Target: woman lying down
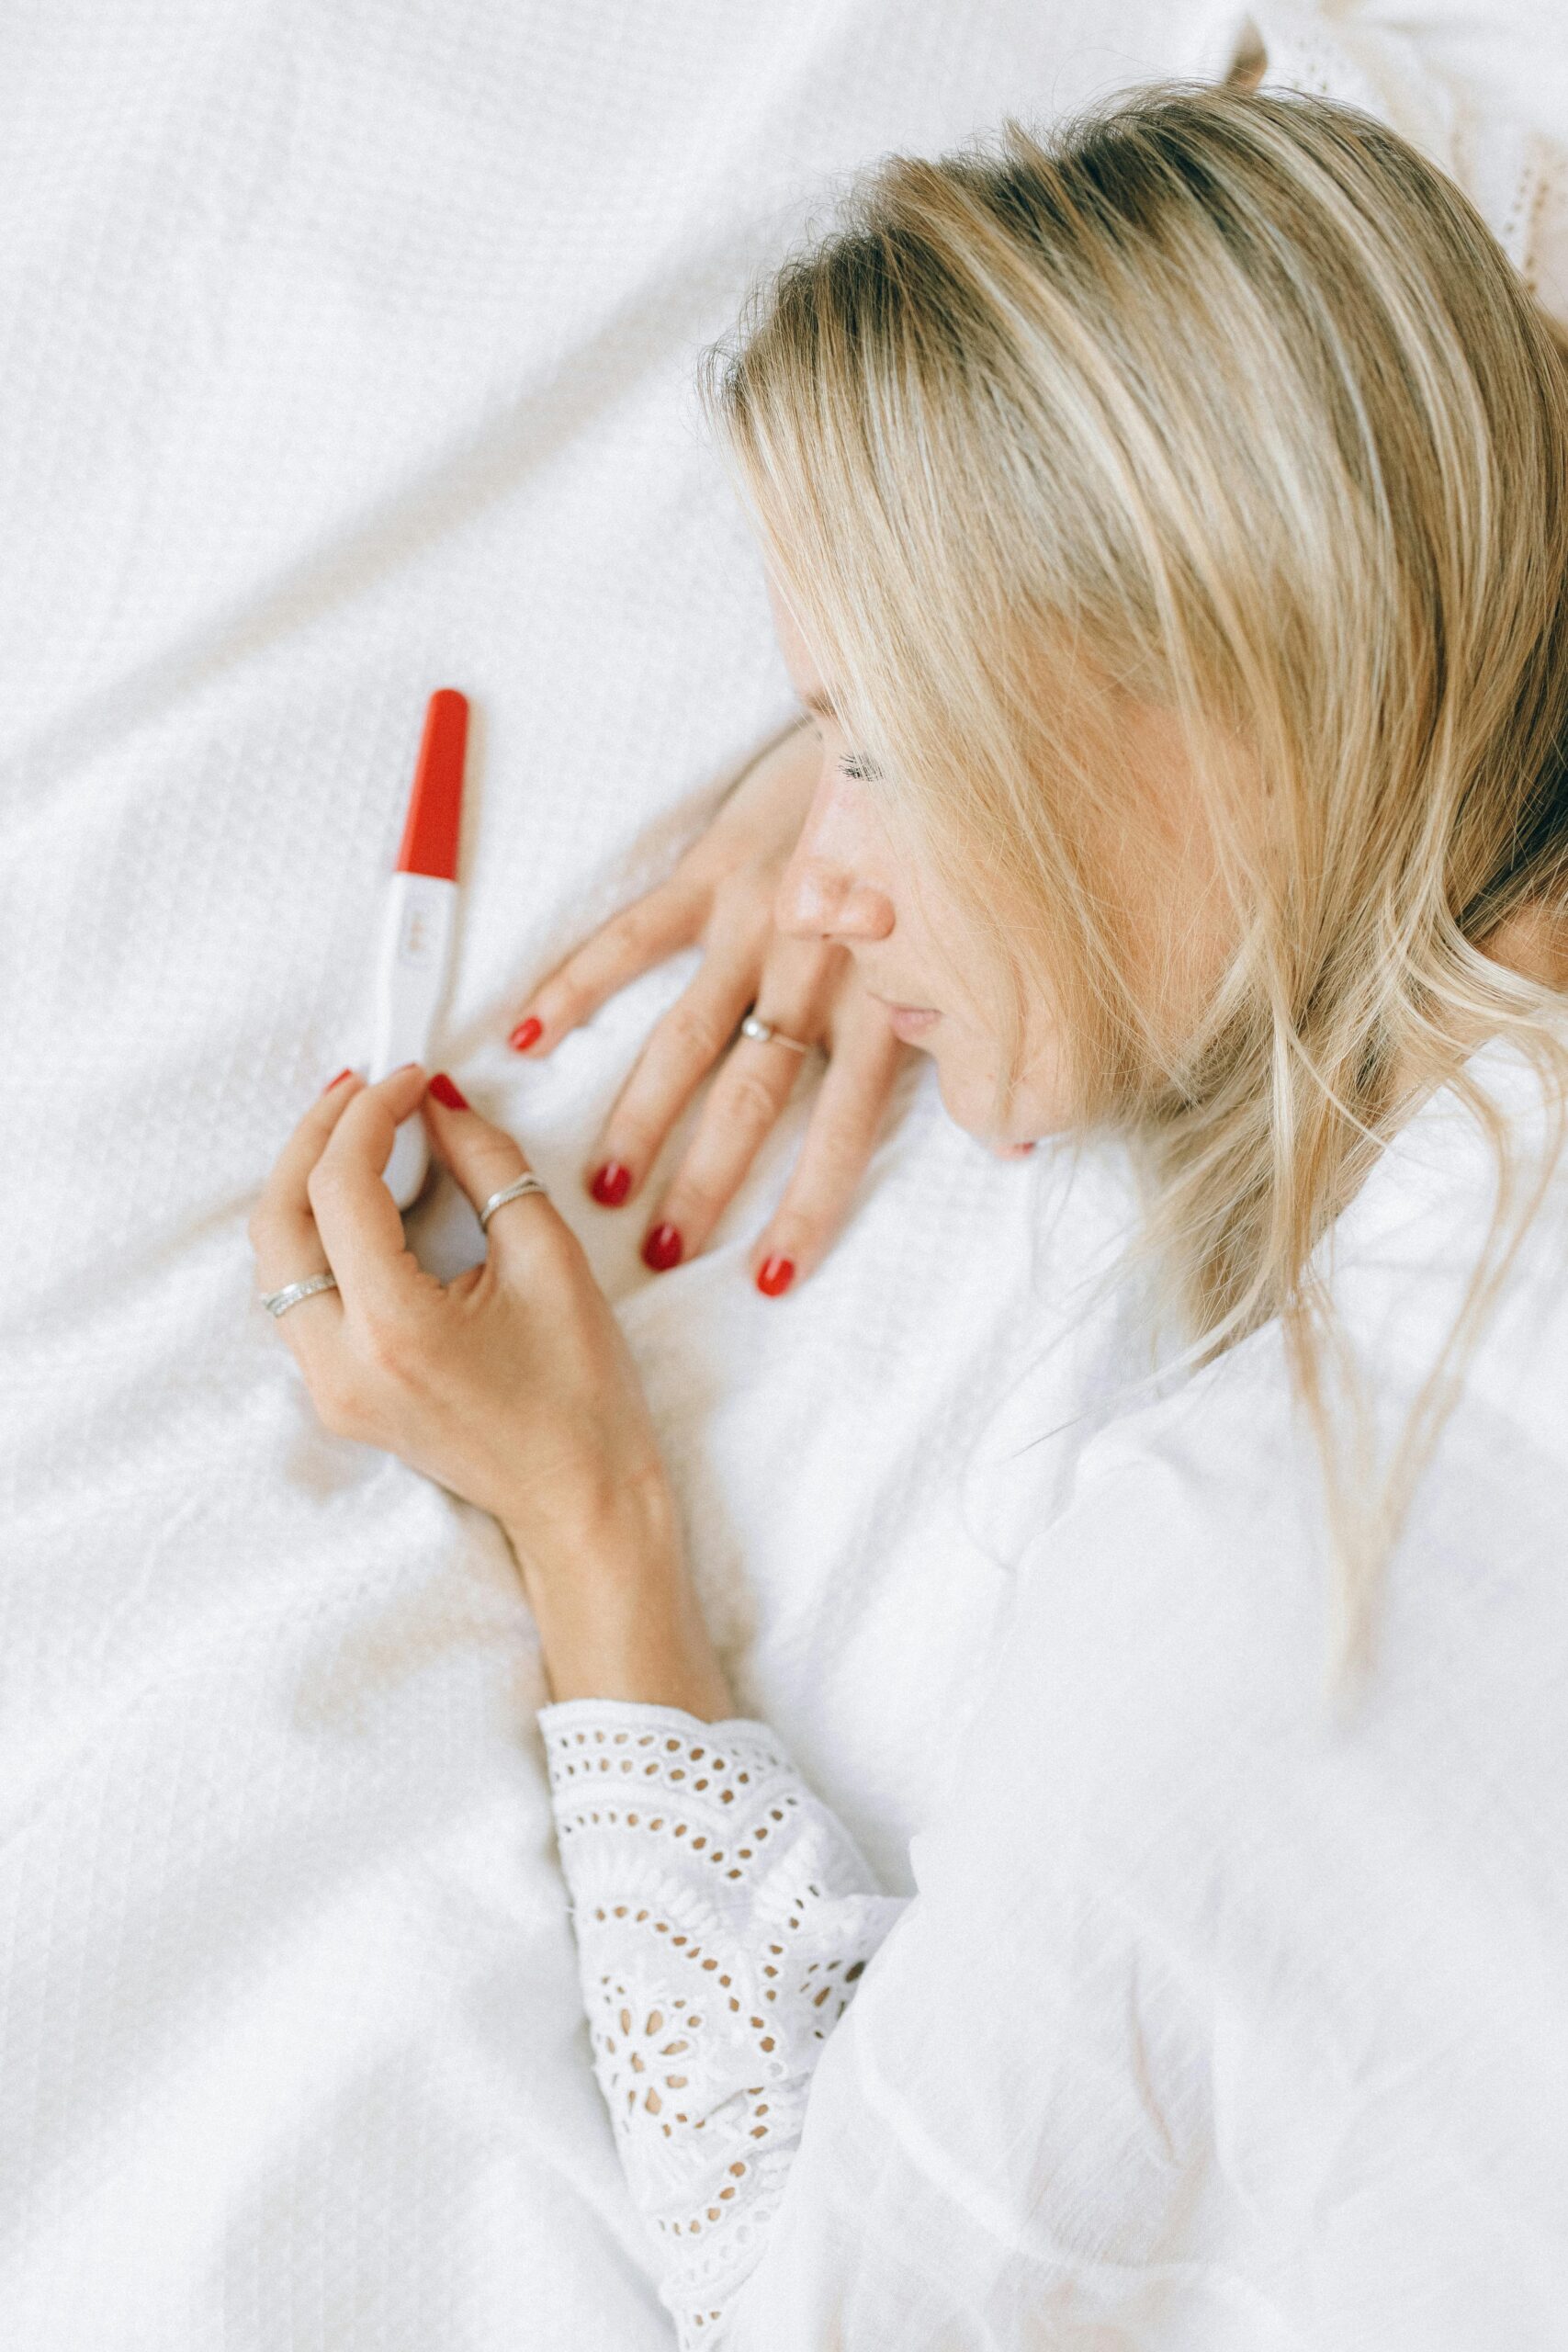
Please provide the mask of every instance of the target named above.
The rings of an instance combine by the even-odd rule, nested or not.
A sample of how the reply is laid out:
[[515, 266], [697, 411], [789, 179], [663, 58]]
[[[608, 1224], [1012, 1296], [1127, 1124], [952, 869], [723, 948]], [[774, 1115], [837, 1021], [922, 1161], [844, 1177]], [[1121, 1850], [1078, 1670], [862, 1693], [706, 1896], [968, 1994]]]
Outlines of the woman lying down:
[[[881, 166], [850, 220], [773, 282], [708, 385], [761, 538], [784, 657], [811, 720], [742, 787], [758, 871], [776, 851], [779, 960], [811, 985], [761, 992], [738, 1107], [787, 1093], [802, 1042], [859, 1040], [829, 1079], [877, 1094], [903, 1038], [933, 1055], [951, 1116], [999, 1149], [1113, 1132], [1138, 1170], [1146, 1217], [1125, 1278], [1157, 1301], [1163, 1371], [1085, 1442], [1069, 1498], [1020, 1565], [1013, 1618], [942, 1808], [914, 1841], [914, 1899], [887, 1899], [765, 1724], [739, 1717], [692, 1592], [658, 1441], [614, 1316], [514, 1142], [422, 1068], [329, 1090], [283, 1151], [253, 1225], [263, 1288], [333, 1275], [279, 1322], [329, 1427], [391, 1451], [501, 1521], [537, 1620], [554, 1702], [541, 1712], [596, 2065], [683, 2346], [946, 2352], [962, 2347], [1519, 2347], [1560, 2341], [1568, 2298], [1568, 368], [1549, 327], [1466, 198], [1393, 133], [1325, 99], [1162, 86], [1040, 143]], [[397, 1123], [422, 1104], [434, 1148], [488, 1221], [488, 1261], [446, 1288], [416, 1266], [380, 1176]], [[785, 1200], [755, 1270], [773, 1295], [811, 1269]], [[569, 990], [550, 982], [522, 1038], [554, 1043]], [[619, 1197], [639, 1152], [630, 1110], [601, 1193]], [[650, 1250], [667, 1264], [683, 1240], [669, 1203]]]

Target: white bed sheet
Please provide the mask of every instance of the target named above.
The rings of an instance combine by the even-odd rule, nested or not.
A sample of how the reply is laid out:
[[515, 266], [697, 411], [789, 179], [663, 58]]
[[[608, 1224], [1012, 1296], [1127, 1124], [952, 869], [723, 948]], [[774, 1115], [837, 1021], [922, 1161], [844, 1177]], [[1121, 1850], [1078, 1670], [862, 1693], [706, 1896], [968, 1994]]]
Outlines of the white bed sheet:
[[[1232, 11], [1153, 0], [816, 0], [784, 8], [714, 0], [400, 0], [398, 6], [54, 0], [11, 12], [0, 96], [6, 233], [0, 244], [5, 1277], [0, 1367], [0, 2339], [39, 2352], [479, 2352], [667, 2343], [588, 2059], [533, 1711], [544, 1695], [528, 1614], [494, 1527], [395, 1464], [322, 1435], [251, 1291], [244, 1215], [283, 1134], [323, 1079], [363, 1048], [366, 955], [429, 690], [457, 684], [475, 699], [461, 949], [441, 1057], [528, 1145], [621, 1308], [668, 1444], [705, 1597], [747, 1705], [774, 1723], [894, 1886], [944, 1761], [927, 1724], [974, 1687], [1013, 1556], [1053, 1476], [1049, 1449], [1006, 1467], [987, 1409], [1116, 1227], [1114, 1187], [993, 1159], [950, 1125], [919, 1064], [843, 1245], [799, 1295], [769, 1304], [748, 1286], [743, 1254], [794, 1155], [813, 1076], [708, 1253], [658, 1279], [636, 1257], [641, 1217], [596, 1210], [578, 1187], [582, 1155], [651, 1018], [691, 973], [689, 957], [649, 977], [536, 1069], [502, 1043], [523, 985], [669, 856], [790, 707], [746, 532], [695, 421], [693, 361], [835, 174], [893, 144], [934, 150], [1010, 110], [1040, 116], [1149, 71], [1218, 71]], [[413, 1220], [433, 1263], [462, 1262], [476, 1228], [446, 1193]], [[1066, 1351], [1017, 1426], [1044, 1427], [1078, 1373]]]

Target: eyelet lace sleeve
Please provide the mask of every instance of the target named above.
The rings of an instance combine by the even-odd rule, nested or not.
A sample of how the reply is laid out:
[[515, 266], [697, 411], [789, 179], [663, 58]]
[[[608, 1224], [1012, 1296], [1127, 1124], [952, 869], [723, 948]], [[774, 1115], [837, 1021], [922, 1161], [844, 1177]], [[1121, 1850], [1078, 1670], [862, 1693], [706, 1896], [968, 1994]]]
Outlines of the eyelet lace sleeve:
[[726, 2305], [759, 2256], [797, 2144], [816, 2060], [903, 1902], [881, 1895], [846, 1830], [803, 1783], [779, 1743], [760, 1722], [705, 1723], [679, 1709], [581, 1699], [541, 1710], [561, 1860], [570, 1890], [596, 2075], [612, 2115], [629, 2187], [657, 2241], [662, 2299], [675, 2318], [682, 2347], [722, 2345]]

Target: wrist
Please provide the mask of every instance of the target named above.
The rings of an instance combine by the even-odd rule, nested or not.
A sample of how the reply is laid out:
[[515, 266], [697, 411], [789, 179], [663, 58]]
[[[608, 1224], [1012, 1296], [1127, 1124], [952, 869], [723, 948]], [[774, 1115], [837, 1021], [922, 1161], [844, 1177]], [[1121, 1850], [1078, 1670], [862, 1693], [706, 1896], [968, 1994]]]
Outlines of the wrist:
[[580, 1498], [545, 1517], [536, 1510], [500, 1517], [531, 1600], [559, 1588], [570, 1589], [591, 1580], [596, 1588], [624, 1586], [631, 1592], [680, 1577], [684, 1568], [684, 1548], [674, 1498], [661, 1472], [644, 1481], [624, 1480], [604, 1496]]
[[674, 1706], [709, 1721], [722, 1720], [735, 1712], [728, 1683], [711, 1644], [687, 1567], [677, 1512], [667, 1488], [649, 1494], [622, 1494], [612, 1510], [591, 1512], [543, 1534], [533, 1521], [524, 1533], [505, 1525], [536, 1623], [552, 1700], [606, 1698]]

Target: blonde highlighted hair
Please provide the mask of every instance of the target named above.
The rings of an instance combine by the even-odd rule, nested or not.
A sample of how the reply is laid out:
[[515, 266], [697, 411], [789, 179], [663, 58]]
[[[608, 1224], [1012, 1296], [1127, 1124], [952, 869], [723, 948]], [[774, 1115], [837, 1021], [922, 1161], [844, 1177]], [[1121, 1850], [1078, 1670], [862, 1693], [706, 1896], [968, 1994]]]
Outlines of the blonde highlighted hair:
[[[1190, 1337], [1211, 1353], [1278, 1315], [1328, 1467], [1347, 1644], [1441, 1407], [1441, 1366], [1379, 1501], [1348, 1507], [1323, 1405], [1328, 1323], [1312, 1253], [1400, 1118], [1487, 1034], [1510, 1030], [1563, 1082], [1550, 993], [1482, 952], [1504, 920], [1529, 910], [1554, 926], [1568, 910], [1568, 377], [1563, 347], [1467, 198], [1399, 136], [1356, 110], [1302, 96], [1162, 84], [1037, 138], [1010, 123], [999, 141], [940, 161], [891, 158], [859, 187], [847, 220], [761, 287], [735, 342], [714, 355], [705, 386], [770, 557], [857, 745], [878, 771], [885, 814], [967, 914], [1005, 1055], [996, 1120], [1020, 1077], [1026, 1001], [1045, 982], [1069, 1042], [1077, 1124], [1125, 1132], [1147, 1174], [1148, 1235]], [[1201, 789], [1232, 949], [1175, 1023], [1161, 981], [1184, 911], [1168, 909], [1154, 949], [1111, 876], [1169, 865], [1168, 816], [1129, 763], [1121, 717], [1152, 706], [1168, 716]], [[1496, 1250], [1461, 1321], [1472, 1329], [1503, 1260]]]

